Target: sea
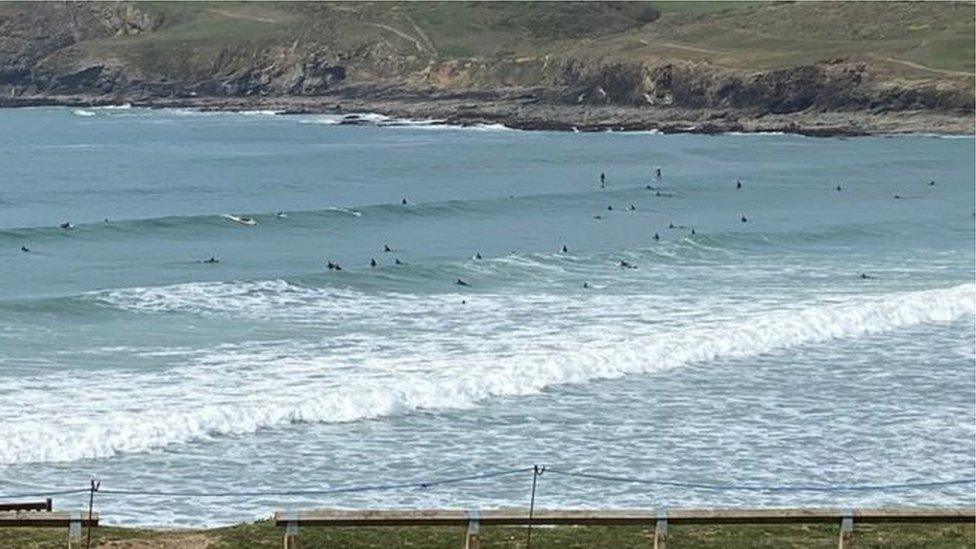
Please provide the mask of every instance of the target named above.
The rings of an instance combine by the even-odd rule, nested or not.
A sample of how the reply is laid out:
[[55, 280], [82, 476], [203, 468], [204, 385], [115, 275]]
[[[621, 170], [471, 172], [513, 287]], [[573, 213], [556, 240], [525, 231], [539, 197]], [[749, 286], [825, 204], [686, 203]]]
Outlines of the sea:
[[528, 507], [533, 479], [537, 482], [534, 506], [550, 508], [973, 505], [976, 461], [976, 277], [973, 137], [925, 135], [819, 138], [792, 135], [524, 132], [497, 126], [450, 127], [433, 121], [403, 121], [377, 115], [283, 115], [265, 111], [225, 113], [122, 107], [104, 108], [29, 108], [0, 110], [0, 499], [36, 500], [53, 493], [55, 509], [86, 509], [92, 479], [101, 482], [93, 504], [107, 525], [208, 526], [268, 517], [277, 509]]

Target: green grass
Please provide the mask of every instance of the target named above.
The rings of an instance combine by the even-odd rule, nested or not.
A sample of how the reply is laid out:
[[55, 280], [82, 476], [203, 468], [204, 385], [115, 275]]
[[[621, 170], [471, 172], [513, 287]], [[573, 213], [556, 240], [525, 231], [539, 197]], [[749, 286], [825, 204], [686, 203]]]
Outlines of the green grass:
[[[677, 549], [798, 548], [836, 548], [839, 525], [744, 526], [671, 526], [669, 546]], [[209, 530], [161, 531], [107, 527], [94, 529], [92, 545], [126, 542], [126, 547], [162, 547], [166, 541], [172, 546], [191, 546], [204, 540], [209, 541], [212, 547], [225, 549], [276, 548], [281, 547], [283, 531], [267, 520], [254, 523]], [[360, 548], [403, 548], [456, 549], [463, 545], [465, 529], [456, 527], [324, 528], [307, 527], [300, 530], [301, 543], [304, 548], [331, 547]], [[973, 525], [888, 524], [888, 525], [855, 525], [855, 546], [862, 548], [882, 548], [893, 549], [926, 548], [937, 549], [972, 548], [975, 533]], [[533, 547], [578, 549], [591, 548], [649, 548], [654, 527], [537, 527], [533, 529]], [[66, 531], [59, 529], [0, 529], [0, 547], [62, 548], [66, 541]], [[483, 547], [510, 549], [525, 547], [526, 528], [517, 527], [487, 527], [482, 529]]]

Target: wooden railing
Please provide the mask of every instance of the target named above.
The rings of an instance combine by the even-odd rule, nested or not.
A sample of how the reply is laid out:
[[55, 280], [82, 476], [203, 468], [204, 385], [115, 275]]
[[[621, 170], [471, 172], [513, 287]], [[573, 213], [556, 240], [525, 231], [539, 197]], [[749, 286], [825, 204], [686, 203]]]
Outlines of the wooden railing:
[[97, 526], [99, 518], [97, 513], [92, 513], [90, 521], [88, 512], [74, 511], [53, 511], [42, 510], [38, 511], [0, 511], [0, 528], [9, 527], [68, 527], [68, 548], [81, 547], [81, 537], [82, 527]]
[[298, 528], [310, 526], [353, 527], [360, 526], [468, 526], [464, 542], [465, 549], [479, 549], [481, 545], [480, 525], [655, 525], [653, 543], [654, 549], [666, 549], [668, 524], [781, 524], [836, 523], [840, 526], [839, 549], [852, 548], [854, 523], [976, 523], [976, 508], [903, 508], [881, 509], [842, 509], [838, 508], [790, 509], [763, 509], [678, 509], [656, 510], [638, 509], [616, 510], [534, 510], [530, 520], [528, 509], [478, 510], [383, 510], [361, 511], [335, 510], [280, 511], [275, 514], [275, 525], [285, 528], [284, 549], [297, 549], [299, 545]]

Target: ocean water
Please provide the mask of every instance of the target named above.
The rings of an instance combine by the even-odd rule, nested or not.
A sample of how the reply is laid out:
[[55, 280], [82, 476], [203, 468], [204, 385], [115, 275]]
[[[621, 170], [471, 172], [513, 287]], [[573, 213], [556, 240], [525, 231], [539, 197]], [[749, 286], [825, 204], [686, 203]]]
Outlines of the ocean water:
[[[537, 504], [545, 507], [974, 504], [973, 485], [853, 492], [713, 490], [561, 476], [555, 470], [699, 484], [835, 486], [940, 481], [971, 477], [976, 466], [976, 288], [974, 284], [974, 139], [917, 136], [820, 139], [786, 135], [579, 134], [512, 131], [497, 127], [454, 128], [365, 116], [366, 125], [340, 125], [340, 117], [152, 110], [39, 108], [0, 111], [0, 495], [84, 487], [96, 477], [104, 489], [194, 493], [311, 490], [432, 480], [544, 464], [554, 471], [540, 476]], [[526, 473], [449, 485], [313, 496], [227, 496], [98, 493], [95, 506], [109, 523], [160, 525], [217, 524], [263, 517], [280, 508], [527, 506], [531, 475]], [[55, 496], [56, 507], [81, 507], [87, 495]], [[251, 227], [226, 216], [253, 218]]]

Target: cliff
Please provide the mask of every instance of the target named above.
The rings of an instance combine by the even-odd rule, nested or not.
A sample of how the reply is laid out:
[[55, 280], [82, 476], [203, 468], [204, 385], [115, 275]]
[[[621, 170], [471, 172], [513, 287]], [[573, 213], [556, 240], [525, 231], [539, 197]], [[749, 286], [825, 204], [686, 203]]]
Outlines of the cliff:
[[0, 105], [120, 102], [154, 105], [194, 105], [206, 108], [244, 108], [266, 106], [305, 111], [367, 109], [397, 114], [434, 116], [459, 122], [500, 121], [521, 127], [701, 130], [805, 129], [812, 133], [862, 133], [874, 131], [931, 131], [972, 132], [974, 8], [972, 3], [682, 3], [565, 2], [561, 3], [90, 3], [56, 2], [0, 4]]

